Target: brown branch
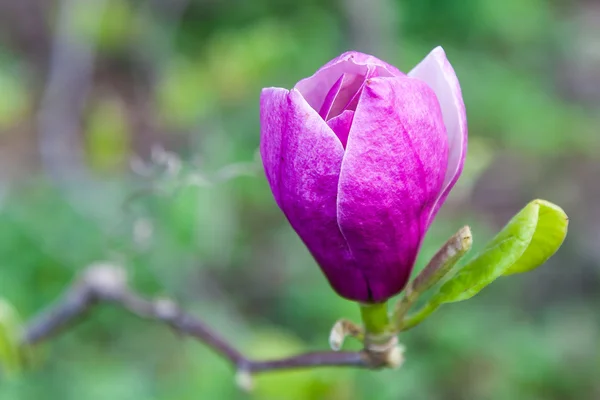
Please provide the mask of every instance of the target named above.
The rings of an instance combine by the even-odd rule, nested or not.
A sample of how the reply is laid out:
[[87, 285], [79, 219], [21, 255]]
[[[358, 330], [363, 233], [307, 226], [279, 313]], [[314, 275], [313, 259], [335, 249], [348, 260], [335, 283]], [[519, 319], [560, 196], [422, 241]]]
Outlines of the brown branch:
[[192, 337], [207, 345], [217, 353], [229, 360], [238, 372], [238, 383], [247, 389], [251, 384], [251, 374], [276, 370], [334, 366], [343, 366], [373, 369], [381, 368], [389, 365], [385, 354], [365, 350], [356, 352], [313, 352], [290, 357], [272, 360], [257, 360], [249, 359], [217, 333], [200, 320], [182, 311], [173, 301], [166, 299], [147, 300], [128, 287], [125, 271], [121, 268], [106, 264], [97, 264], [87, 268], [58, 302], [35, 318], [26, 326], [22, 340], [24, 345], [32, 345], [51, 338], [84, 315], [97, 304], [107, 302], [119, 305], [130, 312], [143, 318], [152, 319], [165, 323], [182, 335]]

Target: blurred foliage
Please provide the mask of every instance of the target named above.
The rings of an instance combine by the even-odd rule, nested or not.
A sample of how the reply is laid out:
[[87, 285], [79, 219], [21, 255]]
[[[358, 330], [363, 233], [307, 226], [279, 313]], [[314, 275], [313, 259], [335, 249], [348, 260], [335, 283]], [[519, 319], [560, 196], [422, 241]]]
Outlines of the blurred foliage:
[[[40, 152], [35, 116], [47, 81], [51, 53], [41, 41], [52, 39], [62, 1], [29, 0], [42, 13], [39, 26], [22, 16], [0, 27], [0, 160], [11, 159], [0, 171], [0, 297], [7, 299], [24, 316], [31, 316], [56, 299], [78, 271], [96, 260], [112, 260], [128, 267], [134, 286], [149, 295], [169, 295], [203, 318], [250, 355], [272, 357], [326, 347], [329, 329], [340, 316], [358, 320], [358, 306], [335, 296], [312, 259], [277, 208], [259, 168], [246, 168], [256, 175], [213, 180], [228, 164], [254, 162], [259, 139], [258, 98], [262, 86], [289, 87], [341, 52], [354, 47], [353, 38], [368, 18], [384, 19], [377, 10], [391, 10], [398, 15], [392, 38], [371, 37], [373, 43], [393, 43], [388, 60], [407, 71], [437, 45], [443, 45], [460, 79], [469, 117], [470, 149], [464, 175], [425, 241], [417, 270], [460, 225], [471, 225], [477, 250], [496, 229], [494, 211], [472, 207], [473, 192], [500, 153], [522, 154], [563, 171], [566, 157], [595, 157], [599, 153], [598, 106], [570, 99], [561, 90], [562, 49], [574, 47], [573, 11], [586, 3], [536, 0], [378, 0], [368, 16], [356, 18], [352, 1], [232, 0], [179, 0], [175, 1], [107, 0], [101, 17], [83, 3], [76, 7], [71, 35], [95, 47], [93, 82], [78, 121], [81, 125], [83, 164], [68, 167], [87, 171], [85, 179], [68, 185], [49, 174], [34, 155]], [[533, 272], [533, 281], [517, 277], [496, 283], [470, 302], [446, 306], [425, 323], [399, 337], [407, 347], [406, 363], [399, 371], [315, 370], [258, 376], [253, 394], [239, 392], [228, 363], [197, 342], [179, 339], [165, 327], [136, 318], [110, 306], [103, 307], [58, 338], [36, 349], [43, 359], [32, 372], [0, 381], [1, 400], [58, 399], [172, 399], [446, 399], [594, 399], [600, 397], [600, 321], [597, 298], [580, 295], [576, 288], [553, 289], [560, 271], [577, 269], [574, 259], [549, 264], [550, 277]], [[499, 180], [500, 197], [512, 215], [532, 196], [506, 192]], [[178, 154], [167, 163], [150, 150], [156, 144]], [[32, 46], [20, 27], [42, 31]], [[128, 161], [136, 156], [142, 159], [132, 174]], [[2, 2], [18, 6], [19, 0]]]
[[3, 55], [0, 48], [0, 93], [3, 93], [0, 97], [0, 130], [4, 130], [17, 122], [26, 115], [29, 107], [27, 93], [27, 88], [23, 74], [14, 66], [10, 62], [3, 59], [3, 56], [8, 57], [8, 55]]
[[102, 171], [121, 170], [127, 163], [128, 153], [129, 149], [127, 120], [119, 99], [99, 99], [89, 112], [87, 123], [85, 128], [86, 134], [86, 153], [89, 158], [88, 162], [94, 170]]
[[22, 327], [22, 323], [16, 312], [10, 304], [4, 300], [0, 298], [0, 367], [6, 376], [9, 377], [21, 371], [24, 359], [21, 353], [21, 347], [19, 341]]

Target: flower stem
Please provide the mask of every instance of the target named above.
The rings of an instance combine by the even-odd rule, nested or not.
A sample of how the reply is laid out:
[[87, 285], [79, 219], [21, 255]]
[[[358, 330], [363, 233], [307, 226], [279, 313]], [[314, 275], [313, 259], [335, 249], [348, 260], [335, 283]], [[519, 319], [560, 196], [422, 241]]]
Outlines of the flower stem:
[[364, 350], [374, 358], [382, 360], [383, 364], [391, 368], [397, 368], [402, 365], [404, 359], [403, 354], [405, 349], [398, 343], [397, 332], [391, 322], [390, 316], [388, 312], [387, 302], [382, 303], [368, 304], [360, 304], [361, 315], [364, 326]]
[[379, 335], [388, 332], [390, 327], [390, 318], [389, 318], [387, 302], [382, 303], [366, 304], [360, 304], [361, 316], [367, 334], [374, 334]]

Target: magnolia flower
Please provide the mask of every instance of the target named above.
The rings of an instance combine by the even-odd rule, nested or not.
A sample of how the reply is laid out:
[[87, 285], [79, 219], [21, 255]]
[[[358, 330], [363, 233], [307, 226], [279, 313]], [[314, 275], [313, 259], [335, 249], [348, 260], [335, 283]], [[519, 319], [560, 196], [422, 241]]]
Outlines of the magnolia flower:
[[465, 109], [458, 80], [442, 48], [437, 47], [407, 75], [393, 66], [372, 56], [356, 52], [347, 52], [327, 63], [313, 75], [298, 82], [293, 89], [267, 88], [262, 90], [260, 105], [261, 139], [260, 149], [266, 175], [276, 202], [313, 256], [335, 291], [343, 297], [364, 303], [382, 302], [400, 292], [406, 285], [425, 234], [462, 171], [467, 145], [467, 125]]

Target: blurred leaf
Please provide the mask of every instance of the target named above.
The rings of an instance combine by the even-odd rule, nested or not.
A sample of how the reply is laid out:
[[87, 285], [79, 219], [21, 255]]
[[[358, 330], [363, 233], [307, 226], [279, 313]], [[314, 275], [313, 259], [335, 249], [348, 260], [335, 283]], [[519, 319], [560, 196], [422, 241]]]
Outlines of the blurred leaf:
[[[462, 92], [470, 94], [464, 98], [469, 113], [469, 126], [474, 127], [486, 137], [493, 138], [512, 148], [527, 149], [539, 154], [556, 155], [557, 152], [566, 152], [574, 148], [586, 152], [595, 152], [597, 148], [596, 122], [590, 113], [585, 112], [580, 106], [565, 101], [553, 93], [538, 76], [531, 76], [526, 70], [517, 68], [504, 60], [478, 54], [465, 53], [458, 50], [446, 49], [449, 55], [454, 55], [451, 60], [461, 79]], [[483, 91], [478, 82], [490, 82]], [[564, 132], [578, 132], [572, 136]], [[470, 79], [462, 79], [468, 75]]]
[[201, 221], [199, 217], [203, 204], [201, 202], [201, 197], [208, 189], [199, 187], [195, 185], [187, 185], [178, 190], [168, 199], [169, 203], [169, 212], [168, 217], [169, 225], [174, 229], [170, 233], [183, 243], [193, 246], [197, 245], [197, 237]]
[[260, 87], [257, 81], [263, 76], [267, 74], [270, 66], [285, 59], [289, 55], [292, 45], [289, 28], [285, 25], [271, 21], [265, 21], [249, 27], [242, 31], [223, 32], [208, 43], [207, 54], [207, 66], [210, 77], [210, 82], [214, 85], [219, 98], [225, 102], [238, 102], [255, 93]]
[[126, 163], [129, 152], [129, 134], [124, 106], [118, 98], [102, 98], [95, 104], [88, 117], [86, 133], [86, 144], [89, 161], [95, 169], [102, 171], [114, 171], [124, 166]]
[[132, 38], [139, 27], [138, 21], [134, 17], [134, 10], [130, 2], [125, 0], [108, 0], [104, 6], [100, 9], [101, 15], [98, 15], [98, 8], [82, 2], [75, 2], [74, 5], [78, 7], [74, 10], [76, 17], [73, 19], [72, 34], [76, 36], [80, 36], [96, 44], [103, 50], [110, 51], [129, 46]]
[[177, 127], [185, 127], [192, 126], [212, 109], [214, 95], [206, 69], [200, 61], [181, 57], [175, 57], [167, 63], [158, 85], [157, 92], [158, 113], [165, 123]]
[[159, 114], [165, 123], [180, 128], [192, 126], [201, 118], [229, 103], [239, 103], [251, 96], [256, 97], [260, 87], [260, 79], [267, 75], [272, 66], [285, 60], [293, 47], [288, 27], [277, 23], [268, 21], [255, 24], [245, 29], [219, 32], [207, 43], [201, 57], [178, 57], [168, 63], [159, 84], [158, 91]]
[[19, 372], [22, 368], [22, 358], [19, 341], [20, 337], [21, 322], [14, 308], [6, 301], [0, 298], [0, 372], [4, 372], [9, 376]]
[[[231, 197], [227, 193], [222, 186], [216, 185], [201, 186], [194, 184], [185, 184], [173, 191], [166, 197], [160, 199], [161, 208], [157, 230], [163, 244], [169, 243], [176, 248], [179, 254], [190, 252], [205, 262], [217, 265], [227, 265], [232, 254], [237, 225]], [[164, 256], [172, 257], [173, 247], [171, 247]]]
[[[525, 45], [531, 46], [548, 37], [547, 28], [552, 21], [549, 2], [541, 0], [507, 0], [500, 2], [493, 0], [479, 0], [479, 18], [472, 22], [484, 36], [505, 42], [515, 48]], [[536, 49], [528, 48], [530, 52]]]
[[478, 19], [477, 6], [478, 0], [464, 0], [459, 7], [451, 2], [434, 0], [405, 0], [401, 2], [403, 9], [401, 15], [403, 19], [401, 25], [406, 37], [413, 37], [417, 35], [421, 37], [437, 41], [441, 38], [457, 41], [463, 43], [478, 33], [475, 29], [477, 25], [472, 22]]
[[0, 64], [0, 93], [3, 93], [0, 97], [0, 130], [4, 129], [15, 123], [21, 118], [25, 116], [29, 106], [29, 102], [27, 88], [22, 76], [17, 73], [5, 69]]

